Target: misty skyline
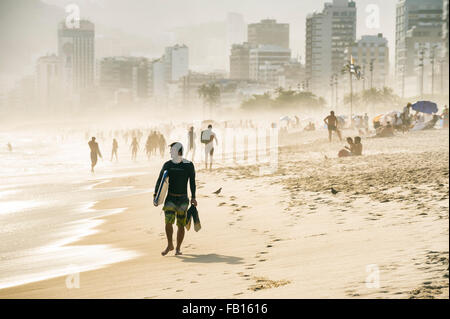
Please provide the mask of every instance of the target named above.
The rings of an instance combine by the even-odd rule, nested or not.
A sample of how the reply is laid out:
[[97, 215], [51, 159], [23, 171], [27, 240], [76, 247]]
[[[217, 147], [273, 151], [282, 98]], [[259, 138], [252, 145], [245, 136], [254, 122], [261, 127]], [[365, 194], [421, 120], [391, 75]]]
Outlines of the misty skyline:
[[[80, 17], [90, 19], [96, 26], [96, 37], [101, 38], [104, 29], [120, 31], [119, 39], [134, 36], [139, 38], [139, 44], [133, 49], [133, 42], [129, 46], [129, 51], [133, 54], [145, 53], [145, 44], [148, 40], [148, 51], [146, 55], [156, 56], [162, 52], [164, 46], [175, 44], [176, 40], [172, 32], [180, 28], [225, 21], [227, 12], [235, 12], [243, 15], [245, 23], [254, 23], [266, 18], [272, 18], [281, 23], [290, 23], [290, 47], [294, 58], [298, 56], [304, 59], [305, 49], [305, 21], [308, 14], [322, 11], [325, 2], [329, 1], [320, 0], [313, 3], [294, 0], [252, 0], [240, 1], [236, 0], [222, 1], [192, 0], [188, 1], [182, 0], [146, 0], [131, 0], [126, 2], [118, 0], [81, 0], [77, 1], [63, 0], [41, 0], [42, 3], [59, 7], [64, 15], [64, 8], [67, 4], [74, 3], [80, 7]], [[388, 40], [391, 48], [391, 61], [394, 61], [393, 56], [395, 41], [395, 5], [397, 1], [367, 0], [356, 0], [357, 12], [357, 39], [366, 34], [383, 33]], [[367, 13], [366, 12], [367, 6], [373, 4], [378, 5], [380, 10], [380, 28], [371, 29], [366, 26]], [[55, 51], [56, 47], [56, 24], [52, 34], [42, 36], [53, 37], [53, 46], [46, 48], [46, 52]], [[15, 27], [14, 20], [10, 20], [6, 25], [10, 31]], [[223, 52], [224, 56], [228, 57], [231, 52]], [[221, 68], [226, 69], [226, 64]]]

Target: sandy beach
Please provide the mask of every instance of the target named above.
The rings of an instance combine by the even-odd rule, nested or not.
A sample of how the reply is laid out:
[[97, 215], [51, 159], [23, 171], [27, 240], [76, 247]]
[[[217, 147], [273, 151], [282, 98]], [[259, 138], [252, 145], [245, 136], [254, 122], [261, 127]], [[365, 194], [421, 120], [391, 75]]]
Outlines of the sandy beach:
[[[344, 146], [343, 142], [328, 142], [325, 130], [293, 136], [291, 145], [280, 147], [278, 171], [262, 175], [259, 166], [220, 167], [210, 172], [197, 165], [197, 191], [202, 228], [198, 233], [192, 229], [186, 233], [182, 256], [174, 256], [173, 251], [163, 258], [160, 253], [165, 248], [164, 219], [160, 209], [152, 206], [152, 190], [159, 171], [154, 169], [112, 179], [97, 186], [106, 189], [128, 186], [143, 192], [99, 201], [91, 208], [101, 210], [124, 209], [119, 213], [101, 217], [94, 233], [68, 245], [82, 248], [97, 245], [107, 245], [133, 253], [137, 257], [78, 274], [79, 287], [67, 287], [68, 276], [63, 276], [0, 290], [0, 298], [449, 298], [448, 260], [449, 254], [449, 143], [448, 130], [437, 130], [399, 134], [395, 137], [380, 139], [363, 138], [364, 156], [338, 159], [336, 154]], [[221, 186], [223, 191], [218, 196], [212, 193]], [[355, 136], [356, 132], [345, 131], [344, 135]], [[339, 192], [335, 196], [330, 192], [331, 187]]]

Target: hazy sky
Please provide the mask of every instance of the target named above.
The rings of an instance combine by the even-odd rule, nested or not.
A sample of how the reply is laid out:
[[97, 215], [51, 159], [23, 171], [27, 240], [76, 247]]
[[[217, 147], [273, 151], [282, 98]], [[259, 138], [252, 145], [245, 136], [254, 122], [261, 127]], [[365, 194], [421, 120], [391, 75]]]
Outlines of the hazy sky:
[[[111, 27], [118, 28], [126, 32], [147, 37], [161, 37], [172, 28], [216, 21], [224, 21], [227, 12], [236, 12], [242, 14], [247, 23], [256, 22], [264, 18], [274, 18], [281, 22], [290, 23], [291, 37], [291, 48], [294, 55], [304, 56], [305, 26], [305, 19], [307, 14], [315, 11], [321, 11], [325, 2], [331, 2], [322, 0], [42, 0], [45, 2], [63, 7], [67, 4], [74, 3], [79, 5], [82, 17], [91, 19], [95, 22]], [[357, 35], [383, 33], [388, 38], [391, 51], [391, 58], [394, 50], [395, 22], [395, 5], [398, 0], [356, 0], [358, 11], [358, 18]], [[369, 14], [365, 10], [372, 8], [374, 4], [379, 10], [379, 28], [369, 28], [366, 22]]]

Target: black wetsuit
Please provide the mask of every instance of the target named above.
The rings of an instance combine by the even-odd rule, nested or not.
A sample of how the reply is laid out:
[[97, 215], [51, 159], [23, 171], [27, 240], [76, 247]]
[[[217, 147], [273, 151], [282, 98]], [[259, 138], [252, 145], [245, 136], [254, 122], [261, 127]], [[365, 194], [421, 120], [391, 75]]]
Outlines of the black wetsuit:
[[180, 164], [176, 164], [170, 160], [165, 163], [162, 168], [157, 181], [155, 188], [155, 190], [159, 189], [159, 186], [161, 182], [164, 171], [167, 170], [168, 172], [169, 182], [168, 193], [165, 202], [170, 201], [176, 204], [177, 206], [184, 202], [188, 202], [187, 185], [189, 179], [191, 194], [192, 198], [195, 198], [196, 194], [195, 173], [195, 169], [193, 163], [184, 159]]

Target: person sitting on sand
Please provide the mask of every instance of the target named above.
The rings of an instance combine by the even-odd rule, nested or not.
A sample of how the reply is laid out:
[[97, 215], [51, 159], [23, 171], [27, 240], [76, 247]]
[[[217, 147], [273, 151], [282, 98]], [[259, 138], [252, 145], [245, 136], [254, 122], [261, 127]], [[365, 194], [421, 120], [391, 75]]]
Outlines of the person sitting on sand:
[[350, 137], [349, 137], [346, 139], [349, 146], [345, 146], [345, 148], [339, 151], [338, 156], [339, 157], [348, 157], [353, 155], [354, 151], [354, 143], [352, 138]]
[[438, 115], [434, 114], [431, 120], [426, 123], [423, 129], [424, 130], [429, 130], [433, 129], [440, 118]]
[[402, 117], [400, 117], [396, 114], [394, 114], [393, 125], [394, 129], [397, 130], [403, 130], [403, 122], [401, 118]]
[[394, 129], [390, 122], [387, 122], [387, 125], [379, 128], [377, 130], [376, 137], [390, 137], [394, 136]]
[[354, 138], [354, 142], [352, 154], [354, 156], [362, 156], [363, 146], [361, 142], [361, 137], [358, 136]]
[[[178, 228], [177, 235], [176, 255], [181, 255], [181, 245], [184, 238], [186, 222], [187, 222], [187, 213], [189, 202], [187, 187], [188, 179], [189, 181], [191, 196], [191, 205], [197, 206], [196, 195], [195, 170], [193, 163], [183, 158], [183, 145], [177, 142], [170, 145], [170, 151], [171, 159], [164, 164], [160, 172], [155, 188], [158, 191], [164, 173], [167, 169], [169, 181], [168, 192], [164, 203], [163, 210], [165, 213], [165, 230], [168, 244], [166, 249], [161, 253], [164, 257], [170, 251], [174, 249], [172, 238], [173, 232], [173, 225], [176, 219]], [[155, 192], [154, 197], [157, 196]]]

